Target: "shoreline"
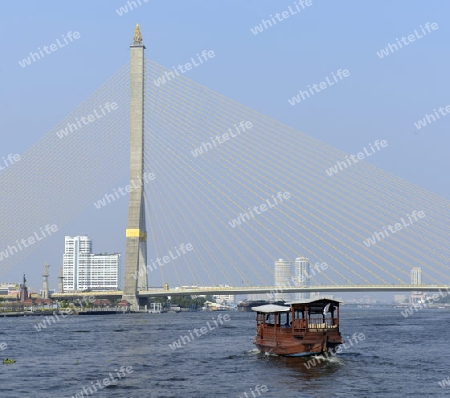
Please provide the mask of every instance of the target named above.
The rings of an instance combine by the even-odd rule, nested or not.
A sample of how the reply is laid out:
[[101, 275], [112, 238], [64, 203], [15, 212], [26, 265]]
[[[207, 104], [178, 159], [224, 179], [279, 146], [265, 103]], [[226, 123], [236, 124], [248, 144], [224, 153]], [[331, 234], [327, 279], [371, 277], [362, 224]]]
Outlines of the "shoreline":
[[[80, 311], [73, 310], [70, 314], [60, 310], [56, 311], [54, 310], [50, 311], [36, 311], [34, 312], [30, 311], [8, 312], [0, 312], [0, 318], [5, 317], [17, 317], [40, 316], [52, 316], [56, 314], [59, 315], [112, 315], [130, 313], [134, 313], [127, 310], [117, 309], [106, 309], [102, 310], [96, 310], [88, 311], [84, 310]], [[140, 313], [139, 311], [135, 313]]]

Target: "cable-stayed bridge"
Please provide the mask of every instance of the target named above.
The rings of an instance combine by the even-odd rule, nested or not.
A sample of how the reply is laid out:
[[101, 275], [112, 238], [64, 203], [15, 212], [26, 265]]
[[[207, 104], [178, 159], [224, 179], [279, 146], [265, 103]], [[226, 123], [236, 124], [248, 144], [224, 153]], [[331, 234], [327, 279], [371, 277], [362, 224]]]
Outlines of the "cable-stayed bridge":
[[[274, 298], [273, 294], [282, 293], [310, 293], [314, 292], [329, 293], [360, 292], [409, 292], [419, 290], [423, 292], [441, 292], [444, 297], [448, 295], [450, 287], [449, 285], [415, 285], [405, 285], [393, 284], [391, 285], [322, 285], [303, 288], [293, 287], [280, 288], [280, 286], [262, 286], [224, 287], [199, 287], [168, 289], [156, 288], [145, 291], [139, 291], [139, 297], [142, 298], [191, 295], [195, 296], [200, 295], [233, 295], [256, 294], [267, 294], [267, 299]], [[52, 295], [53, 298], [60, 299], [69, 299], [94, 296], [98, 298], [118, 298], [123, 297], [124, 291], [105, 291], [101, 292], [78, 292], [56, 293]]]
[[[409, 285], [412, 267], [422, 267], [424, 285], [419, 290], [437, 290], [449, 285], [449, 200], [362, 161], [350, 161], [351, 156], [256, 111], [147, 58], [137, 65], [140, 55], [121, 69], [23, 155], [21, 161], [0, 173], [0, 185], [8, 188], [1, 198], [0, 215], [0, 253], [6, 253], [0, 262], [0, 271], [5, 273], [25, 258], [37, 246], [19, 247], [20, 243], [48, 224], [56, 224], [60, 229], [88, 207], [95, 205], [99, 212], [124, 195], [139, 209], [139, 226], [116, 232], [134, 243], [136, 250], [124, 260], [135, 256], [134, 272], [125, 272], [125, 284], [132, 285], [137, 297], [191, 293], [172, 287], [185, 285], [212, 286], [220, 293], [223, 284], [233, 286], [229, 291], [263, 293], [273, 291], [274, 259], [307, 256], [311, 263], [327, 263], [327, 270], [312, 277], [310, 291], [367, 291], [418, 290], [417, 286]], [[142, 137], [130, 138], [130, 121], [136, 132], [136, 120], [141, 120]], [[375, 155], [376, 140], [363, 149], [367, 157]], [[118, 181], [128, 175], [131, 187], [118, 187]], [[171, 286], [170, 290], [147, 290], [147, 279], [150, 286]], [[133, 292], [91, 293], [96, 294], [133, 296]], [[143, 54], [142, 42], [134, 42], [132, 50]], [[144, 174], [154, 174], [154, 180], [144, 181]], [[189, 244], [193, 250], [180, 251]], [[291, 288], [293, 293], [307, 290]]]

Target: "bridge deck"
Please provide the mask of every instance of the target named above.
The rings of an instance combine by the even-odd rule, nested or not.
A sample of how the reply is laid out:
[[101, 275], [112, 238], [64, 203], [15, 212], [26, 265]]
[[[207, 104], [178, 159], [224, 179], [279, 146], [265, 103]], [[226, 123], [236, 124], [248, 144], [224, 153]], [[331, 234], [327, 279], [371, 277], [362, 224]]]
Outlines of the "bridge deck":
[[[384, 292], [433, 291], [446, 290], [450, 293], [450, 286], [442, 285], [396, 285], [332, 285], [314, 286], [306, 288], [292, 287], [285, 288], [273, 286], [269, 286], [247, 287], [243, 286], [239, 287], [209, 287], [187, 288], [181, 288], [165, 290], [163, 288], [144, 291], [139, 291], [139, 297], [153, 297], [164, 296], [189, 295], [235, 294], [233, 295], [244, 294], [285, 293], [318, 292], [326, 293], [341, 292]], [[98, 292], [78, 292], [56, 293], [52, 294], [51, 298], [56, 299], [73, 298], [88, 297], [92, 296], [98, 298], [117, 298], [122, 297], [124, 291], [100, 291]]]

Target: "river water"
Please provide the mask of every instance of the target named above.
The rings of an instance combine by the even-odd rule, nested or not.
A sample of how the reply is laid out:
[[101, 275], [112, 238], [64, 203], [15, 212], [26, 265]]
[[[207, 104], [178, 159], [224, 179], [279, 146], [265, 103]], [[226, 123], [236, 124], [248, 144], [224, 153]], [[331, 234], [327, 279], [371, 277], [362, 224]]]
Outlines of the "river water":
[[[254, 313], [226, 312], [205, 312], [170, 314], [149, 314], [98, 316], [67, 316], [38, 331], [34, 328], [45, 317], [0, 318], [0, 341], [6, 349], [0, 352], [0, 356], [16, 359], [16, 364], [3, 365], [0, 374], [0, 398], [35, 397], [77, 397], [85, 396], [104, 397], [143, 397], [147, 398], [180, 397], [204, 398], [209, 397], [279, 398], [298, 397], [436, 397], [450, 395], [450, 387], [443, 388], [437, 383], [450, 376], [450, 310], [423, 309], [405, 319], [398, 309], [358, 309], [345, 305], [341, 309], [341, 331], [345, 340], [354, 333], [363, 334], [365, 338], [331, 359], [306, 368], [307, 359], [264, 356], [255, 351], [252, 341], [255, 331]], [[169, 345], [179, 339], [181, 335], [187, 335], [179, 348], [172, 349]], [[218, 315], [230, 317], [221, 323], [217, 321]], [[256, 385], [264, 386], [256, 393]]]

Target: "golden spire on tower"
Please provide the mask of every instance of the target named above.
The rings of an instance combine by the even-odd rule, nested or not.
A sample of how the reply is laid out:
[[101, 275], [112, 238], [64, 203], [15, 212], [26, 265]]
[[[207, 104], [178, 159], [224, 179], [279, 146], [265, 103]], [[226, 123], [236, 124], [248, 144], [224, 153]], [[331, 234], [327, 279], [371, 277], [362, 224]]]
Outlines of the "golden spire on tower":
[[139, 25], [137, 22], [135, 29], [134, 36], [134, 44], [142, 44], [142, 40], [143, 41]]

